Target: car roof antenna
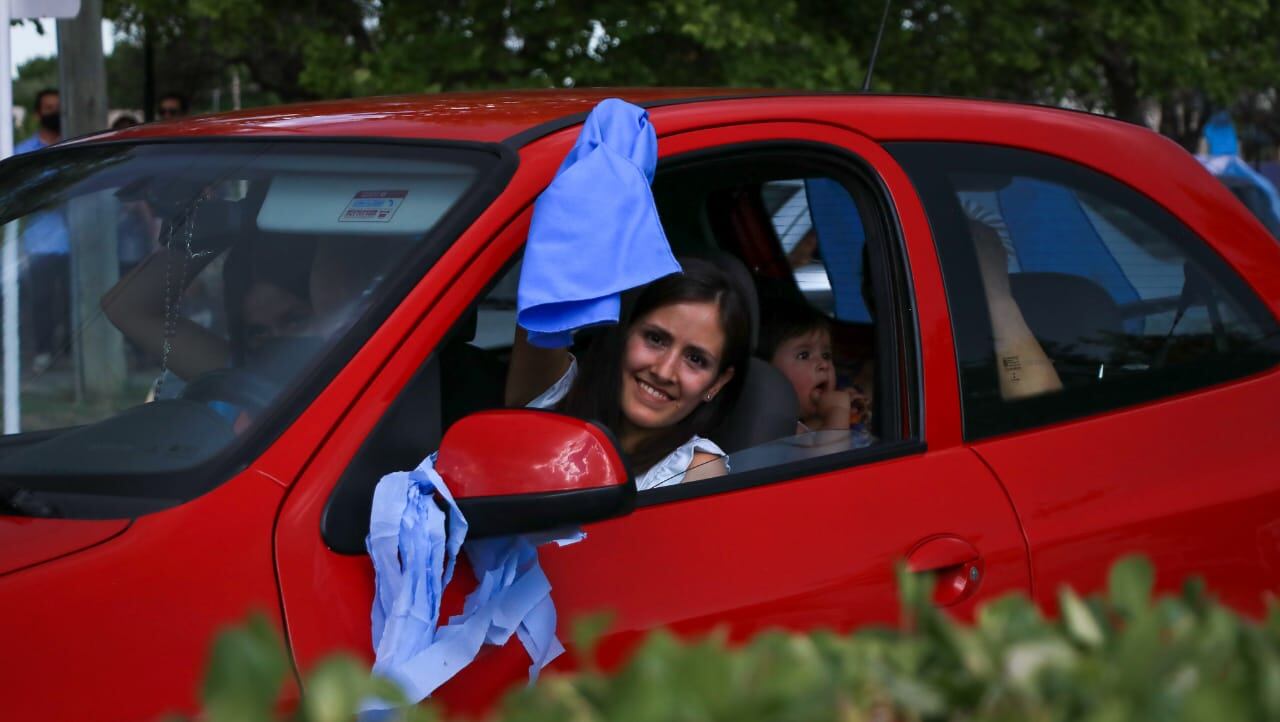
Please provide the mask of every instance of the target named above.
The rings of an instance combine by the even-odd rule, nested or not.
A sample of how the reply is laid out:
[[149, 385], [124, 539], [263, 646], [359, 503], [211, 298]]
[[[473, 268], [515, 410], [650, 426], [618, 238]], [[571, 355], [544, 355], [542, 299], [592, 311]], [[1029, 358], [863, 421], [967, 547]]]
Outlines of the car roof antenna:
[[867, 72], [864, 81], [862, 92], [869, 92], [871, 85], [875, 62], [879, 52], [881, 41], [885, 27], [890, 6], [892, 0], [885, 0], [884, 8], [874, 44], [868, 64]]

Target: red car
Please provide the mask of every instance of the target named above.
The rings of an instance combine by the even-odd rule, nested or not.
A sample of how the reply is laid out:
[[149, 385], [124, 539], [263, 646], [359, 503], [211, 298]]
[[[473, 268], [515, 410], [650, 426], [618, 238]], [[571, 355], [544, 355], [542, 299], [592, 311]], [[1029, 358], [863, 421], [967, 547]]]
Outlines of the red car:
[[[896, 618], [894, 562], [940, 576], [939, 600], [963, 617], [994, 596], [1020, 591], [1049, 606], [1059, 586], [1096, 590], [1116, 556], [1140, 552], [1154, 561], [1163, 590], [1196, 575], [1233, 607], [1254, 614], [1280, 585], [1280, 371], [1280, 247], [1226, 190], [1174, 143], [1138, 127], [1081, 113], [995, 102], [908, 97], [640, 90], [464, 94], [346, 101], [191, 118], [87, 138], [5, 161], [0, 178], [6, 234], [36, 264], [40, 238], [70, 241], [75, 364], [55, 354], [42, 374], [23, 372], [0, 447], [0, 602], [4, 647], [0, 694], [5, 718], [135, 720], [193, 708], [209, 645], [217, 630], [261, 609], [277, 622], [299, 671], [340, 650], [370, 657], [372, 569], [364, 547], [372, 489], [383, 473], [411, 467], [445, 440], [446, 476], [479, 535], [582, 524], [585, 542], [541, 551], [564, 638], [575, 617], [607, 608], [615, 614], [603, 653], [614, 659], [655, 626], [692, 634], [724, 625], [738, 638], [768, 627], [845, 629]], [[514, 283], [534, 201], [573, 144], [586, 111], [613, 94], [647, 107], [660, 141], [654, 199], [676, 252], [709, 256], [749, 277], [760, 305], [800, 301], [829, 316], [840, 379], [873, 396], [869, 446], [842, 432], [796, 433], [794, 403], [767, 362], [749, 368], [746, 392], [717, 437], [729, 454], [729, 475], [638, 493], [611, 441], [588, 424], [528, 410], [472, 415], [499, 406], [514, 329]], [[486, 652], [436, 695], [453, 709], [475, 711], [525, 676], [529, 660], [517, 643]], [[1056, 387], [1010, 394], [1026, 370], [1001, 355], [991, 319], [997, 302], [1016, 310], [1052, 366]], [[985, 237], [1007, 282], [1002, 301], [983, 284], [977, 244]], [[574, 446], [596, 466], [577, 476], [538, 461]], [[27, 307], [6, 319], [28, 343], [45, 311]], [[461, 570], [451, 588], [455, 605], [471, 575]], [[25, 345], [6, 368], [14, 374], [30, 359]]]

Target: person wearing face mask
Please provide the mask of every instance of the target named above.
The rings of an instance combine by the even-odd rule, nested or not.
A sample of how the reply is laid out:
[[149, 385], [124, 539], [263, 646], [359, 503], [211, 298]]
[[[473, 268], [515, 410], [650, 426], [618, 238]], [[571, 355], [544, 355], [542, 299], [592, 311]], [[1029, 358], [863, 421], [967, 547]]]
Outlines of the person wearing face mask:
[[[60, 328], [64, 336], [70, 332], [69, 261], [69, 238], [65, 219], [60, 209], [34, 213], [24, 224], [21, 233], [22, 247], [27, 257], [35, 353], [31, 368], [36, 374], [42, 373], [52, 365], [57, 349], [57, 342]], [[60, 97], [57, 89], [47, 88], [37, 93], [33, 109], [39, 119], [38, 131], [15, 146], [15, 155], [40, 150], [61, 140]]]
[[39, 125], [36, 133], [16, 145], [14, 151], [16, 155], [41, 149], [60, 141], [61, 137], [60, 95], [58, 90], [53, 88], [46, 88], [39, 91], [36, 95], [33, 106], [33, 110], [37, 116]]
[[179, 118], [186, 116], [189, 112], [189, 102], [187, 98], [184, 94], [174, 91], [164, 93], [160, 98], [157, 113], [157, 118], [161, 120], [167, 120]]

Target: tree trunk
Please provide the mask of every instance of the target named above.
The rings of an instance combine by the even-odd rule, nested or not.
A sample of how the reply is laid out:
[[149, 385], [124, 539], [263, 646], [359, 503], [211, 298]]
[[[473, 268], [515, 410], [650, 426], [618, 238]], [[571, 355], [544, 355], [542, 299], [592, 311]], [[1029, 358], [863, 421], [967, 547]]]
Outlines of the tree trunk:
[[1163, 102], [1160, 132], [1174, 140], [1191, 153], [1197, 153], [1201, 135], [1209, 117], [1209, 109], [1203, 97], [1197, 93], [1185, 92]]
[[1101, 60], [1101, 64], [1108, 88], [1111, 108], [1116, 117], [1127, 122], [1144, 125], [1144, 107], [1139, 96], [1136, 78], [1137, 74], [1132, 61], [1121, 48], [1112, 47]]

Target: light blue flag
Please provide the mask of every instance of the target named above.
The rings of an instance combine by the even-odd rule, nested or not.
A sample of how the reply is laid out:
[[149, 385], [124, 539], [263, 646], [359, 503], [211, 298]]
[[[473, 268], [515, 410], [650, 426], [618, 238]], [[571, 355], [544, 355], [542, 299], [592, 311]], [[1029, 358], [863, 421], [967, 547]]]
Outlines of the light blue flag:
[[681, 271], [661, 226], [650, 188], [657, 162], [657, 139], [645, 110], [614, 97], [600, 102], [587, 117], [578, 140], [535, 205], [517, 293], [517, 321], [533, 345], [549, 348], [570, 346], [572, 332], [580, 328], [619, 321], [621, 292]]
[[[435, 453], [412, 472], [397, 472], [383, 477], [375, 491], [367, 547], [375, 569], [375, 597], [372, 610], [372, 639], [376, 657], [373, 673], [396, 682], [410, 703], [421, 701], [474, 660], [484, 644], [502, 645], [515, 633], [531, 657], [530, 680], [565, 650], [555, 635], [556, 616], [549, 583], [538, 562], [536, 546], [549, 541], [568, 545], [584, 537], [577, 531], [465, 541], [467, 524], [435, 466]], [[479, 584], [464, 600], [463, 612], [440, 627], [441, 602], [460, 550], [466, 552]], [[370, 699], [361, 704], [364, 712], [389, 709], [388, 702]]]
[[1209, 155], [1239, 155], [1239, 144], [1234, 125], [1229, 114], [1224, 111], [1219, 111], [1211, 116], [1203, 131], [1203, 136], [1206, 141]]

